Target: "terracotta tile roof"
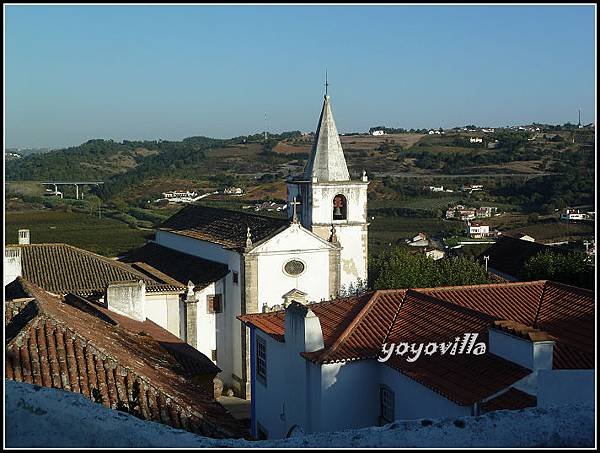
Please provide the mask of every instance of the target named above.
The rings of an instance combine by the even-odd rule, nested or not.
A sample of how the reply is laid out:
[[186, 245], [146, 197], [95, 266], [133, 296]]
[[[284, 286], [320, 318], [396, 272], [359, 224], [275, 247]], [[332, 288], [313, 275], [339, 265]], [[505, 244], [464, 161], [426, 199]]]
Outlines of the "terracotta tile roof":
[[199, 290], [224, 277], [229, 271], [227, 265], [204, 259], [164, 247], [154, 243], [148, 243], [145, 245], [132, 251], [119, 260], [125, 263], [130, 263], [132, 267], [158, 281], [170, 282], [186, 285], [191, 280], [195, 285], [195, 289]]
[[6, 327], [5, 378], [80, 393], [111, 408], [126, 407], [136, 411], [141, 418], [160, 422], [206, 436], [219, 438], [242, 437], [248, 434], [205, 388], [190, 381], [180, 365], [149, 335], [138, 335], [67, 304], [38, 287], [19, 279], [27, 292], [33, 298], [25, 305], [5, 304], [12, 314]]
[[287, 227], [290, 222], [284, 219], [268, 217], [242, 212], [196, 205], [188, 205], [160, 224], [158, 229], [218, 244], [227, 248], [238, 249], [245, 247], [247, 235], [247, 227], [250, 228], [252, 242], [255, 244], [268, 238]]
[[402, 357], [393, 355], [386, 364], [459, 405], [470, 405], [498, 392], [530, 374], [531, 370], [490, 353], [478, 356], [467, 354], [451, 356], [440, 355], [421, 357], [416, 362], [408, 362]]
[[482, 412], [488, 412], [505, 409], [510, 410], [514, 410], [523, 409], [529, 407], [537, 407], [537, 399], [536, 397], [519, 390], [512, 387], [509, 390], [485, 402], [482, 406]]
[[498, 320], [511, 320], [543, 331], [556, 338], [553, 367], [557, 369], [590, 369], [595, 367], [594, 352], [594, 292], [550, 281], [534, 281], [503, 284], [480, 285], [457, 287], [419, 289], [419, 291], [450, 302], [488, 314]]
[[215, 375], [222, 371], [219, 367], [214, 364], [208, 357], [161, 326], [148, 319], [142, 322], [132, 319], [109, 310], [97, 304], [86, 300], [76, 295], [69, 294], [64, 297], [64, 302], [111, 324], [127, 330], [137, 335], [150, 335], [164, 349], [168, 351], [183, 368], [185, 372], [191, 376], [201, 374]]
[[481, 285], [470, 285], [454, 287], [443, 287], [418, 289], [420, 293], [428, 294], [438, 299], [443, 300], [493, 316], [497, 319], [510, 320], [529, 325], [533, 325], [546, 281], [537, 281], [535, 282], [526, 282], [504, 283]]
[[[309, 305], [311, 309], [317, 316], [320, 322], [323, 334], [325, 347], [331, 346], [340, 335], [353, 320], [360, 311], [368, 302], [371, 294], [370, 293], [362, 296], [315, 303]], [[242, 322], [252, 324], [278, 341], [284, 342], [285, 311], [281, 310], [280, 311], [256, 314], [249, 314], [237, 316]]]
[[493, 324], [496, 329], [505, 331], [513, 335], [518, 336], [532, 342], [553, 341], [556, 339], [548, 334], [548, 333], [520, 323], [509, 320], [496, 320]]
[[18, 245], [21, 249], [22, 275], [25, 279], [50, 292], [63, 295], [69, 293], [74, 293], [85, 296], [102, 295], [108, 283], [122, 281], [145, 280], [147, 292], [181, 292], [186, 286], [173, 283], [164, 283], [155, 280], [125, 264], [67, 244], [55, 243], [53, 244], [40, 244]]
[[[374, 358], [380, 354], [382, 343], [412, 343], [447, 342], [466, 333], [479, 333], [478, 341], [487, 341], [487, 330], [495, 321], [502, 320], [504, 327], [535, 338], [556, 338], [554, 349], [554, 368], [586, 369], [594, 367], [593, 341], [594, 337], [593, 309], [594, 299], [593, 292], [545, 281], [402, 290], [377, 291], [358, 297], [308, 305], [322, 322], [325, 347], [319, 351], [301, 354], [311, 361], [323, 363]], [[415, 380], [460, 404], [470, 404], [505, 388], [530, 373], [527, 369], [492, 354], [444, 356], [436, 355], [420, 359], [412, 363], [394, 354], [386, 363]], [[259, 328], [279, 341], [284, 341], [285, 311], [263, 314], [251, 314], [238, 317], [241, 321]]]

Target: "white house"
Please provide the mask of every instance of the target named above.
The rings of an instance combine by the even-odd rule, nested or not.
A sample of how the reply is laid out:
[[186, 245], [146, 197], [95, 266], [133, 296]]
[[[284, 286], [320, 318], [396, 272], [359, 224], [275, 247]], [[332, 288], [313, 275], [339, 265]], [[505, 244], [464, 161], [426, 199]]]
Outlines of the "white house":
[[469, 140], [470, 143], [482, 143], [483, 141], [483, 139], [479, 137], [470, 137]]
[[444, 191], [444, 187], [442, 186], [437, 187], [435, 186], [425, 186], [424, 189], [433, 192], [442, 192]]
[[374, 136], [378, 136], [385, 135], [385, 132], [382, 130], [375, 130], [370, 133]]
[[547, 406], [566, 401], [594, 401], [594, 292], [550, 282], [531, 282], [431, 289], [378, 291], [350, 298], [307, 305], [301, 296], [289, 302], [285, 310], [263, 314], [250, 314], [239, 317], [250, 329], [252, 364], [251, 432], [258, 438], [281, 438], [300, 433], [314, 433], [381, 425], [396, 420], [466, 416], [501, 409], [519, 409], [530, 406]]
[[472, 238], [482, 238], [486, 237], [490, 235], [489, 225], [483, 224], [479, 222], [467, 222], [466, 233]]
[[563, 220], [584, 220], [588, 218], [588, 215], [585, 213], [575, 209], [566, 209], [565, 212], [561, 213], [560, 219]]

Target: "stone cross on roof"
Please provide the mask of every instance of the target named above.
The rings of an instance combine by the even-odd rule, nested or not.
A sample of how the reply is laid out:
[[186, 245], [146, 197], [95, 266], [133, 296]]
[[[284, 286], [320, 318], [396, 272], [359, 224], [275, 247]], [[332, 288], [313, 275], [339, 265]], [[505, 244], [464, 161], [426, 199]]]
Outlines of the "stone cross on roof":
[[292, 205], [293, 212], [292, 221], [294, 223], [298, 223], [297, 209], [297, 205], [301, 204], [301, 203], [297, 201], [296, 197], [294, 197], [292, 202], [289, 203]]

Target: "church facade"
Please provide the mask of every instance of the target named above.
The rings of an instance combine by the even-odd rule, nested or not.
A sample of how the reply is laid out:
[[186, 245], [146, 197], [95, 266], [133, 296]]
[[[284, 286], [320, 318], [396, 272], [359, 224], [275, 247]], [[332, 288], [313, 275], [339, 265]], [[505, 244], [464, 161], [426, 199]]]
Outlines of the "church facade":
[[[365, 282], [367, 277], [367, 179], [365, 174], [358, 180], [351, 180], [332, 113], [329, 98], [326, 94], [309, 161], [303, 175], [288, 180], [288, 219], [278, 219], [240, 212], [195, 205], [186, 206], [158, 227], [154, 241], [156, 245], [227, 266], [230, 272], [209, 288], [219, 294], [206, 294], [206, 289], [196, 292], [192, 281], [187, 296], [181, 300], [185, 331], [180, 333], [190, 344], [214, 359], [223, 371], [219, 377], [240, 396], [250, 398], [250, 340], [248, 330], [235, 318], [240, 315], [272, 311], [283, 308], [293, 301], [306, 303], [328, 300], [336, 297], [342, 289]], [[219, 302], [216, 311], [214, 304], [215, 296]], [[188, 336], [187, 331], [193, 331], [196, 335]]]

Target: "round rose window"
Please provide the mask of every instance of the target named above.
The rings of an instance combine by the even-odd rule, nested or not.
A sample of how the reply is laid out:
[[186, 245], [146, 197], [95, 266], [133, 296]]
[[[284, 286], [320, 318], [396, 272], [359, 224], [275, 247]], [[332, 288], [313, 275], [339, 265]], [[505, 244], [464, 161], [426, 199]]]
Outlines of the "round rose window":
[[298, 260], [290, 260], [285, 264], [284, 269], [284, 270], [288, 275], [295, 276], [299, 275], [303, 273], [305, 269], [305, 267], [304, 263]]

